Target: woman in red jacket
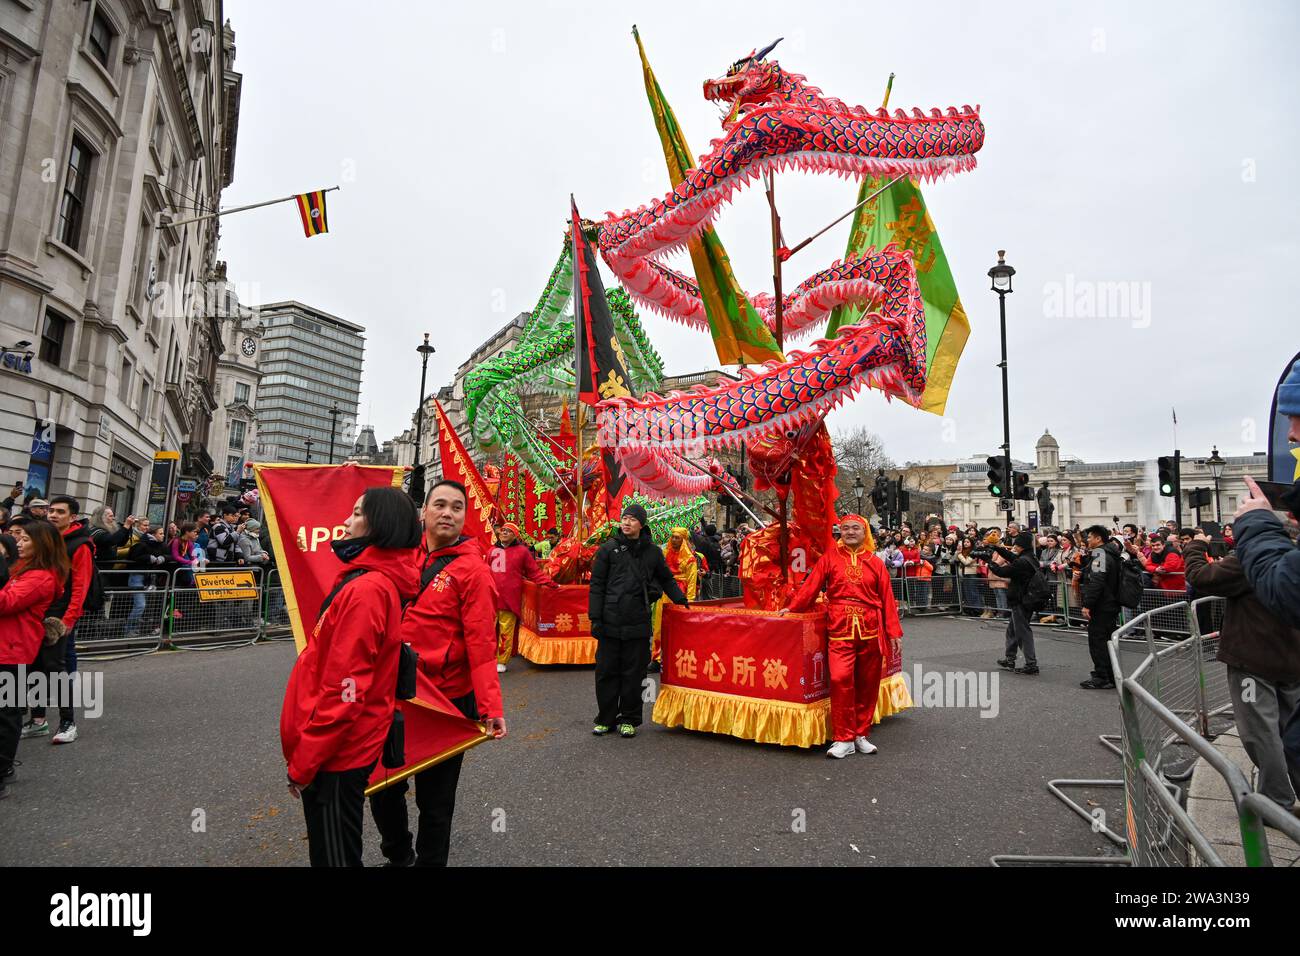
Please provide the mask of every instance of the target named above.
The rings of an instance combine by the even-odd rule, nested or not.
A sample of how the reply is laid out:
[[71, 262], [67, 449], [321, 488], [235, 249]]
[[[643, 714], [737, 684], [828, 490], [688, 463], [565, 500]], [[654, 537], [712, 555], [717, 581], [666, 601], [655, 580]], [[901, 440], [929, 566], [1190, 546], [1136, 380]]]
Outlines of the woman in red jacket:
[[410, 555], [419, 541], [418, 512], [412, 500], [398, 488], [370, 488], [356, 502], [352, 515], [344, 522], [345, 536], [332, 545], [343, 565], [306, 646], [295, 663], [286, 691], [281, 718], [282, 749], [287, 762], [290, 793], [303, 800], [312, 866], [361, 866], [365, 789], [394, 719], [403, 602], [415, 596], [419, 581]]
[[[0, 592], [0, 668], [15, 689], [21, 686], [18, 668], [30, 666], [37, 657], [45, 637], [44, 612], [62, 591], [70, 570], [69, 560], [60, 534], [50, 522], [39, 518], [13, 525], [12, 533], [18, 548], [18, 561]], [[13, 763], [20, 735], [22, 710], [16, 698], [0, 703], [0, 798], [7, 796], [7, 784], [13, 773]]]

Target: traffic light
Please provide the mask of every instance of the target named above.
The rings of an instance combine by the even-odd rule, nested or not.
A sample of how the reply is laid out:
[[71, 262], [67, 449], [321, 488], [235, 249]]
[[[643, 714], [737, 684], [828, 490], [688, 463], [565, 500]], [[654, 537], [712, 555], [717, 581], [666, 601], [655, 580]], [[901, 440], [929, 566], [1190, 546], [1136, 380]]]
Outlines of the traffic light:
[[1012, 498], [1019, 500], [1034, 500], [1035, 495], [1029, 484], [1029, 477], [1027, 473], [1017, 471], [1012, 474], [1013, 479], [1012, 486], [1013, 489]]
[[1005, 459], [1001, 456], [989, 456], [986, 460], [989, 467], [987, 475], [989, 481], [988, 492], [995, 498], [1004, 498], [1007, 489]]
[[900, 487], [898, 494], [898, 509], [901, 513], [910, 511], [910, 492]]
[[899, 486], [898, 482], [886, 479], [885, 490], [886, 511], [892, 514], [897, 514], [899, 510]]
[[1206, 507], [1210, 506], [1212, 498], [1211, 490], [1208, 488], [1194, 488], [1189, 496], [1189, 507], [1194, 508]]
[[1175, 475], [1175, 465], [1173, 456], [1162, 456], [1157, 459], [1158, 473], [1158, 488], [1160, 496], [1169, 497], [1175, 497], [1177, 492], [1177, 483]]

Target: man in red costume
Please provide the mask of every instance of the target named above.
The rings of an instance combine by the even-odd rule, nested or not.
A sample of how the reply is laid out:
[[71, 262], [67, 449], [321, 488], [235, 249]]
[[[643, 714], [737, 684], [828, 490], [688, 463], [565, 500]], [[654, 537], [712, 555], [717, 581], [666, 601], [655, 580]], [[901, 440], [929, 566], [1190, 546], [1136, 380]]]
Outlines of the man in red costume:
[[782, 614], [810, 610], [824, 588], [827, 598], [827, 627], [833, 744], [827, 754], [839, 759], [855, 752], [870, 754], [878, 750], [867, 738], [872, 727], [887, 649], [882, 642], [900, 640], [903, 632], [886, 565], [866, 546], [867, 521], [855, 513], [840, 518], [841, 539], [818, 560]]
[[552, 588], [559, 587], [548, 574], [539, 567], [530, 550], [520, 539], [520, 530], [516, 524], [508, 522], [497, 529], [497, 544], [492, 547], [488, 559], [497, 595], [496, 627], [497, 631], [497, 672], [504, 673], [514, 652], [519, 619], [521, 615], [522, 587], [524, 579]]

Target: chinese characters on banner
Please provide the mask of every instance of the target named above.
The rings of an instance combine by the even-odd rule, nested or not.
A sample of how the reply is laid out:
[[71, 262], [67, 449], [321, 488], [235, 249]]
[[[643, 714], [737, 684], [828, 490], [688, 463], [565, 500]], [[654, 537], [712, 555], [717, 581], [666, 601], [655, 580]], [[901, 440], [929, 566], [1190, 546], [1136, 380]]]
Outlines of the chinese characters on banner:
[[781, 618], [740, 608], [714, 608], [698, 605], [688, 612], [666, 605], [663, 621], [664, 659], [662, 677], [663, 684], [733, 695], [793, 703], [811, 703], [829, 698], [824, 620], [821, 614], [791, 615]]

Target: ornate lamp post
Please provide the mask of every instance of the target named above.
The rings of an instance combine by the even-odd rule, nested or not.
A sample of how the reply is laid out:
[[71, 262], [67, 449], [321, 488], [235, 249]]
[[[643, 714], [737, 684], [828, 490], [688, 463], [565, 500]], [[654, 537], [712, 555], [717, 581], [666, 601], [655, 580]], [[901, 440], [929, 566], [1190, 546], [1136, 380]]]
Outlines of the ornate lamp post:
[[1211, 457], [1206, 461], [1213, 479], [1216, 511], [1216, 521], [1222, 522], [1220, 502], [1220, 481], [1227, 462], [1220, 456], [1216, 444], [1212, 449]]
[[[987, 271], [991, 281], [991, 288], [999, 297], [1001, 346], [1001, 361], [1004, 432], [1003, 454], [1004, 458], [1003, 493], [1012, 486], [1010, 441], [1009, 434], [1009, 399], [1005, 296], [1012, 292], [1012, 277], [1017, 270], [1005, 263], [1005, 250], [998, 250], [998, 263]], [[1006, 516], [1008, 524], [1012, 517], [1012, 512], [1007, 510]]]

